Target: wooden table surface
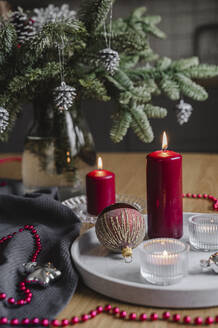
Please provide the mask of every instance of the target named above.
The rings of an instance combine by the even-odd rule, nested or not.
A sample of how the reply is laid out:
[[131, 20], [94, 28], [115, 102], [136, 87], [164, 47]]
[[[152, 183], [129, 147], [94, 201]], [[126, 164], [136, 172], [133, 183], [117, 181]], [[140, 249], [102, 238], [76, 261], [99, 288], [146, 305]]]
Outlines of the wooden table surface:
[[[146, 176], [145, 172], [146, 164], [146, 154], [142, 153], [103, 153], [104, 167], [116, 173], [116, 186], [117, 192], [123, 194], [136, 195], [139, 197], [145, 197]], [[193, 193], [207, 193], [217, 197], [218, 195], [218, 180], [217, 176], [218, 166], [218, 154], [184, 154], [183, 159], [183, 191]], [[70, 318], [75, 315], [79, 316], [84, 313], [88, 313], [91, 309], [95, 309], [98, 304], [104, 305], [109, 303], [113, 306], [118, 306], [128, 312], [134, 312], [137, 314], [144, 312], [149, 314], [154, 311], [161, 315], [164, 309], [146, 308], [142, 306], [132, 305], [117, 301], [101, 295], [89, 289], [81, 281], [76, 292], [69, 304], [60, 314], [58, 318]], [[106, 314], [102, 314], [93, 319], [83, 324], [84, 327], [113, 328], [132, 327], [132, 328], [149, 326], [153, 328], [162, 327], [174, 327], [178, 324], [160, 321], [143, 323], [139, 322], [129, 322], [118, 319]], [[184, 211], [201, 212], [211, 212], [211, 202], [205, 200], [191, 199], [184, 199]], [[14, 162], [0, 165], [0, 177], [21, 178], [20, 162]], [[204, 317], [218, 315], [218, 307], [204, 309], [170, 310], [171, 314], [178, 313], [185, 315], [189, 315], [193, 317], [200, 315]], [[3, 157], [7, 155], [1, 155]]]

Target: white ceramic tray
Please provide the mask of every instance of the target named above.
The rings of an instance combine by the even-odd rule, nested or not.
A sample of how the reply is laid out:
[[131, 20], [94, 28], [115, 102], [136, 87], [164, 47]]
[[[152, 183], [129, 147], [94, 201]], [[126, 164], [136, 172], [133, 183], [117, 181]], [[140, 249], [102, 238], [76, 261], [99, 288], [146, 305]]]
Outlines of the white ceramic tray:
[[[166, 286], [159, 286], [150, 284], [143, 279], [140, 275], [139, 260], [139, 256], [137, 248], [133, 252], [133, 263], [125, 263], [120, 254], [113, 254], [100, 245], [97, 239], [94, 228], [92, 228], [76, 240], [71, 247], [71, 252], [73, 260], [85, 284], [92, 289], [102, 294], [121, 301], [140, 305], [169, 308], [193, 308], [218, 306], [218, 275], [212, 272], [206, 273], [201, 271], [200, 264], [200, 259], [207, 259], [212, 252], [202, 252], [191, 250], [189, 258], [189, 274], [178, 283], [174, 285]], [[187, 219], [189, 216], [198, 213], [184, 213], [184, 236], [183, 240], [187, 240]]]

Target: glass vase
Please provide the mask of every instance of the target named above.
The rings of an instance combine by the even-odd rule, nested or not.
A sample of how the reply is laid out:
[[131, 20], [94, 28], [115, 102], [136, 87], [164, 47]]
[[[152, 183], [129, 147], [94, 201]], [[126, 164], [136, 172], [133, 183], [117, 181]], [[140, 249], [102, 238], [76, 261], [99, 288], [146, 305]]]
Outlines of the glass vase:
[[62, 193], [62, 198], [66, 198], [76, 194], [84, 192], [85, 180], [85, 175], [92, 170], [96, 163], [96, 155], [94, 143], [92, 135], [82, 114], [80, 104], [76, 103], [70, 111], [58, 112], [51, 103], [37, 100], [33, 103], [34, 109], [34, 122], [26, 138], [24, 148], [22, 164], [22, 175], [24, 187], [26, 192], [31, 192], [41, 188], [57, 186]]

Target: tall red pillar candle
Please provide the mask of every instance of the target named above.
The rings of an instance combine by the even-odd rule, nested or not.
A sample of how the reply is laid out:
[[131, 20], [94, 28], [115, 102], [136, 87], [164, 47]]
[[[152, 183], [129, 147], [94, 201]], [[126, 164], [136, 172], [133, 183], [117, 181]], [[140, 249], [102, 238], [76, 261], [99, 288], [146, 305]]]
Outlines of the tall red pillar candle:
[[183, 231], [183, 220], [182, 197], [182, 156], [178, 153], [166, 149], [167, 147], [167, 143], [163, 143], [162, 150], [150, 153], [147, 157], [147, 202], [148, 224], [148, 237], [151, 238], [165, 237], [174, 238], [178, 238], [182, 237]]
[[114, 203], [115, 203], [115, 173], [102, 169], [102, 161], [99, 156], [98, 163], [98, 169], [91, 172], [87, 174], [86, 179], [86, 184], [87, 206], [87, 212], [93, 215], [97, 215], [106, 207]]

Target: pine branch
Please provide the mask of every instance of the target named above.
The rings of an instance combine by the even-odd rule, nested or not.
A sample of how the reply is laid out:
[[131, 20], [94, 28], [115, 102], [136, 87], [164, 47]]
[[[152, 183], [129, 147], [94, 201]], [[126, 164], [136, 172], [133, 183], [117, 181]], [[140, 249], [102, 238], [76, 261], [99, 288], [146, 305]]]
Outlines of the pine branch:
[[176, 80], [179, 85], [180, 88], [184, 95], [189, 97], [195, 100], [201, 101], [205, 101], [208, 97], [208, 95], [205, 89], [201, 86], [197, 84], [190, 79], [186, 76], [181, 73], [177, 73], [175, 76]]
[[126, 110], [122, 109], [119, 113], [116, 113], [113, 117], [113, 124], [110, 133], [111, 140], [115, 143], [118, 143], [123, 140], [124, 136], [126, 135], [127, 131], [130, 126], [132, 119], [131, 114]]
[[169, 58], [167, 57], [163, 57], [158, 60], [156, 65], [157, 69], [161, 70], [159, 71], [164, 71], [170, 67], [172, 62], [173, 61]]
[[[120, 53], [123, 53], [127, 55], [138, 55], [139, 52], [144, 51], [150, 51], [150, 49], [147, 37], [143, 35], [143, 36], [140, 35], [135, 33], [132, 29], [126, 31], [120, 32], [113, 32], [112, 41], [112, 46], [113, 50], [115, 50]], [[96, 49], [100, 50], [104, 48], [105, 48], [105, 37], [103, 32], [100, 32], [95, 34], [90, 38], [90, 48], [93, 53], [95, 49]]]
[[113, 77], [109, 76], [107, 76], [107, 78], [118, 90], [122, 91], [121, 96], [119, 100], [121, 104], [125, 104], [129, 103], [131, 99], [135, 100], [138, 103], [144, 103], [150, 101], [151, 97], [151, 95], [145, 85], [135, 87], [133, 83], [126, 73], [120, 70], [118, 70], [114, 75]]
[[79, 20], [74, 20], [71, 24], [58, 22], [54, 23], [50, 23], [44, 26], [42, 30], [37, 35], [28, 46], [35, 54], [36, 58], [40, 57], [47, 49], [54, 49], [57, 53], [57, 44], [62, 44], [64, 41], [65, 49], [65, 53], [71, 52], [71, 56], [76, 52], [83, 50], [85, 48], [86, 44], [87, 33], [83, 24]]
[[132, 17], [134, 21], [138, 21], [141, 17], [143, 17], [147, 10], [146, 7], [139, 7], [135, 9], [134, 9], [131, 16], [132, 16]]
[[146, 104], [144, 108], [145, 113], [146, 113], [148, 118], [158, 119], [162, 119], [166, 117], [167, 115], [167, 110], [164, 108], [158, 106], [154, 106], [151, 104]]
[[171, 80], [169, 76], [167, 76], [160, 81], [160, 86], [164, 93], [172, 100], [179, 100], [180, 98], [180, 89], [178, 83], [173, 80]]
[[106, 19], [112, 4], [113, 0], [83, 0], [78, 14], [78, 18], [85, 24], [86, 28], [90, 34], [97, 30], [104, 22]]
[[192, 78], [202, 79], [207, 78], [212, 78], [216, 76], [218, 76], [218, 67], [215, 65], [199, 64], [201, 65], [199, 65], [195, 67], [191, 67], [188, 69], [184, 70], [185, 75], [186, 75]]
[[91, 98], [96, 99], [100, 101], [108, 101], [111, 99], [108, 95], [107, 90], [104, 85], [101, 81], [96, 78], [95, 74], [94, 74], [81, 79], [79, 79], [79, 82], [82, 87], [81, 91], [82, 93], [82, 97], [87, 98]]
[[10, 23], [6, 22], [0, 22], [0, 65], [3, 65], [7, 59], [8, 55], [9, 57], [11, 53], [13, 48], [15, 47], [17, 38], [16, 32], [14, 28]]
[[120, 55], [120, 65], [124, 70], [128, 70], [136, 66], [139, 60], [139, 56], [137, 55], [133, 56], [129, 55]]
[[194, 66], [198, 66], [199, 65], [199, 61], [198, 57], [192, 57], [190, 58], [177, 60], [172, 63], [171, 67], [176, 70], [178, 71], [182, 71]]
[[50, 62], [44, 67], [43, 68], [29, 69], [22, 75], [15, 76], [9, 84], [8, 89], [9, 96], [8, 97], [10, 102], [10, 96], [15, 96], [20, 97], [21, 95], [27, 97], [27, 99], [31, 99], [32, 98], [35, 92], [38, 87], [40, 88], [40, 85], [42, 81], [47, 81], [45, 82], [49, 83], [48, 81], [54, 78], [56, 78], [60, 76], [60, 68], [59, 64], [54, 62]]
[[130, 110], [132, 117], [131, 127], [138, 137], [142, 142], [148, 143], [152, 142], [152, 141], [154, 137], [152, 129], [150, 123], [146, 114], [143, 109], [144, 109], [144, 105], [138, 106], [134, 103], [130, 108], [129, 110]]

